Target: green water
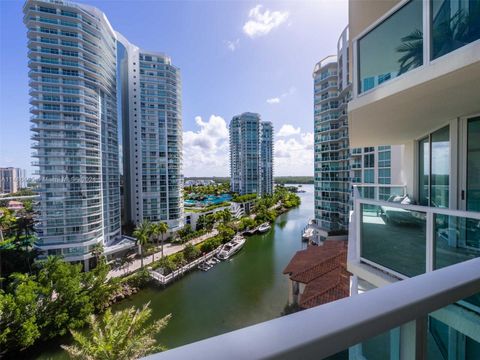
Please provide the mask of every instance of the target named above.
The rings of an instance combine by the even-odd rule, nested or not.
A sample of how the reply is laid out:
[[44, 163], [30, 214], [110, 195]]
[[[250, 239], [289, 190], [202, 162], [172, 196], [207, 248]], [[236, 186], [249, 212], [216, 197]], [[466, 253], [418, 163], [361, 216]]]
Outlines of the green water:
[[[301, 249], [301, 231], [313, 214], [313, 185], [303, 185], [305, 192], [299, 194], [302, 200], [301, 206], [278, 217], [268, 234], [248, 237], [244, 248], [229, 261], [219, 263], [208, 272], [196, 271], [190, 273], [183, 278], [165, 288], [154, 286], [148, 288], [114, 306], [114, 310], [132, 306], [140, 307], [149, 301], [155, 320], [171, 312], [172, 318], [168, 326], [158, 337], [159, 341], [168, 348], [172, 348], [278, 317], [287, 303], [288, 295], [288, 280], [282, 272], [294, 253]], [[48, 345], [48, 349], [42, 349], [32, 358], [43, 359], [66, 359], [65, 354], [56, 343]]]

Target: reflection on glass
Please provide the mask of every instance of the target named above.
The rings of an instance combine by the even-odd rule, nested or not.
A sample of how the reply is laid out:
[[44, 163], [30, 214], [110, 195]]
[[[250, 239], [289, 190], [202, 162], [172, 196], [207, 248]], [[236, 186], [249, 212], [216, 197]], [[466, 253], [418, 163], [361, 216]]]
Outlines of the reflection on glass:
[[480, 220], [462, 218], [462, 217], [443, 215], [437, 214], [435, 217], [435, 238], [436, 242], [435, 269], [440, 268], [469, 260], [476, 257], [480, 257]]
[[467, 198], [466, 196], [467, 204], [467, 210], [480, 212], [480, 117], [468, 120], [467, 155]]
[[426, 138], [419, 141], [419, 204], [425, 206], [429, 206], [429, 183], [430, 161], [430, 155], [429, 138]]
[[447, 208], [449, 205], [449, 184], [450, 162], [449, 135], [449, 127], [447, 126], [431, 134], [431, 172], [430, 181], [431, 185], [430, 192], [430, 206]]
[[[435, 257], [434, 269], [437, 269], [469, 260], [480, 256], [480, 220], [462, 218], [462, 217], [442, 215], [437, 214], [435, 217]], [[480, 294], [468, 298], [466, 301], [472, 304], [476, 304], [480, 308]]]
[[432, 0], [431, 5], [432, 29], [432, 59], [435, 59], [474, 41], [480, 39], [480, 1], [476, 0]]
[[419, 175], [418, 179], [419, 183], [419, 201], [420, 205], [427, 206], [442, 207], [447, 208], [449, 205], [449, 184], [450, 162], [450, 154], [449, 125], [431, 134], [430, 136], [419, 141]]
[[360, 226], [361, 234], [361, 257], [370, 261], [399, 273], [410, 277], [425, 273], [426, 249], [426, 218], [425, 213], [408, 210], [397, 207], [385, 205], [379, 206], [362, 204], [361, 211], [361, 222]]
[[366, 91], [375, 87], [382, 83], [409, 71], [423, 64], [423, 45], [422, 4], [422, 0], [412, 0], [366, 35], [358, 41], [359, 77], [359, 93]]
[[391, 330], [371, 338], [361, 343], [361, 348], [360, 346], [361, 353], [359, 357], [354, 357], [359, 359], [378, 360], [386, 360], [399, 358], [400, 354], [400, 328], [395, 328]]
[[[472, 327], [465, 325], [470, 322], [475, 323], [478, 315], [473, 312], [462, 311], [459, 305], [453, 304], [432, 313], [428, 316], [427, 355], [428, 360], [448, 359], [455, 360], [476, 359], [480, 359], [480, 338], [477, 331], [472, 331]], [[466, 317], [471, 319], [464, 319]]]

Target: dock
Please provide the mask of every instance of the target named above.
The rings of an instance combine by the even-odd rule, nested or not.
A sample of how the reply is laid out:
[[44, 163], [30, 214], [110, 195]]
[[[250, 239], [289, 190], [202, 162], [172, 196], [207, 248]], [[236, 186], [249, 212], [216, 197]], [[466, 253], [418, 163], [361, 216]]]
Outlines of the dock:
[[150, 273], [151, 278], [163, 285], [166, 285], [193, 269], [199, 266], [200, 264], [209, 260], [214, 256], [221, 250], [222, 246], [221, 246], [216, 249], [202, 256], [180, 268], [167, 275], [162, 275], [157, 271], [153, 270], [149, 270], [149, 275]]

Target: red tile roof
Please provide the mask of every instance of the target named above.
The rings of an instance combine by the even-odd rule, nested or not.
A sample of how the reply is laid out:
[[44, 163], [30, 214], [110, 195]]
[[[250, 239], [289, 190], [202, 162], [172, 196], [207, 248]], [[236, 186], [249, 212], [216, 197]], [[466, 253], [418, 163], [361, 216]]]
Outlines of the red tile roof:
[[349, 274], [346, 269], [347, 247], [347, 242], [338, 240], [327, 240], [320, 246], [310, 246], [306, 250], [298, 251], [284, 270], [283, 274], [289, 274], [291, 280], [306, 284], [305, 288], [298, 305], [303, 308], [308, 308], [349, 296]]

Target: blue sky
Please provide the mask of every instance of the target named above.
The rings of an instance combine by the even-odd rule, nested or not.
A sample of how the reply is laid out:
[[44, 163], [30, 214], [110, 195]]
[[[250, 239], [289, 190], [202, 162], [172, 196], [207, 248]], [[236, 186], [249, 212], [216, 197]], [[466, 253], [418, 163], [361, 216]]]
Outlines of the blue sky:
[[[275, 175], [313, 175], [313, 84], [311, 74], [316, 62], [327, 55], [335, 53], [338, 37], [347, 23], [347, 0], [314, 1], [268, 1], [264, 2], [230, 1], [80, 1], [97, 7], [104, 12], [115, 30], [119, 31], [131, 42], [147, 50], [164, 52], [170, 55], [174, 64], [180, 67], [182, 73], [184, 145], [184, 176], [228, 176], [228, 124], [233, 115], [248, 111], [260, 113], [263, 119], [273, 122], [275, 129]], [[22, 1], [10, 1], [0, 0], [0, 166], [15, 166], [31, 170], [27, 65], [26, 30], [22, 22]]]

